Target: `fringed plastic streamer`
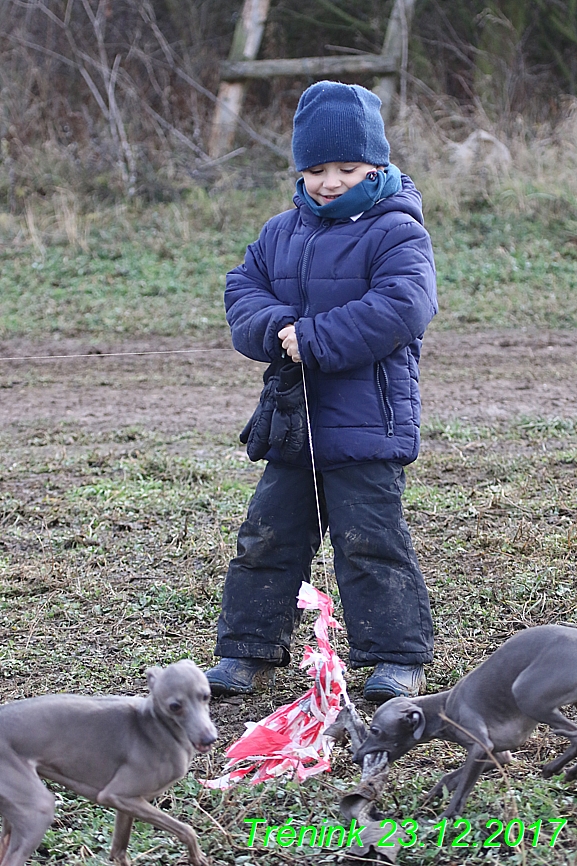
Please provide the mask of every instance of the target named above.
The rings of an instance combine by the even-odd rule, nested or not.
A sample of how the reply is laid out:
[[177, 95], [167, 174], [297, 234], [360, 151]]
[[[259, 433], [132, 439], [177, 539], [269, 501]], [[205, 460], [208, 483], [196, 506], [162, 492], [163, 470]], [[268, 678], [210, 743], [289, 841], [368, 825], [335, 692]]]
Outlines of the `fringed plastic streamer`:
[[329, 596], [303, 581], [297, 599], [297, 606], [302, 609], [320, 611], [314, 626], [317, 649], [306, 646], [300, 668], [308, 667], [308, 675], [314, 678], [314, 684], [304, 695], [290, 704], [281, 707], [260, 722], [247, 722], [247, 729], [240, 739], [230, 746], [226, 753], [228, 760], [224, 775], [214, 780], [200, 780], [208, 788], [226, 789], [253, 773], [250, 781], [253, 785], [288, 773], [302, 781], [310, 776], [330, 770], [330, 755], [335, 740], [324, 735], [326, 728], [333, 723], [342, 707], [350, 703], [344, 678], [345, 665], [331, 647], [328, 634], [328, 628], [343, 628], [333, 617], [333, 603]]

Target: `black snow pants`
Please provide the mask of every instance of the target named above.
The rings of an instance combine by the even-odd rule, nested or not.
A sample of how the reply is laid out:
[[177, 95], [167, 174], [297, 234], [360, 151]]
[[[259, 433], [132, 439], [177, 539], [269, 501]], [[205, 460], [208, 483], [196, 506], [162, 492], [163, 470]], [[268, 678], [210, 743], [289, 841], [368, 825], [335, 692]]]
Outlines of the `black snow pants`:
[[[385, 661], [403, 664], [425, 663], [432, 660], [433, 632], [428, 595], [402, 511], [401, 499], [405, 486], [404, 468], [396, 462], [378, 461], [317, 472], [323, 534], [328, 526], [334, 551], [334, 566], [343, 608], [353, 669]], [[230, 563], [224, 587], [222, 610], [219, 620], [216, 654], [225, 657], [265, 659], [279, 666], [289, 664], [291, 635], [298, 617], [296, 598], [302, 580], [309, 581], [312, 560], [321, 545], [312, 470], [283, 464], [268, 463], [249, 505], [247, 517], [238, 532], [237, 555]]]

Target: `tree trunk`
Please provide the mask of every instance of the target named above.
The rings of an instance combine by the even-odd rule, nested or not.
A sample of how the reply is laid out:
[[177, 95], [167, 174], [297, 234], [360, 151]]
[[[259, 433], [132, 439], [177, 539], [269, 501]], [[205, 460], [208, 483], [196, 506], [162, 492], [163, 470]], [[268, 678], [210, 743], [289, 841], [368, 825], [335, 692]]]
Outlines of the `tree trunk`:
[[[213, 117], [209, 149], [209, 156], [217, 158], [231, 150], [238, 118], [244, 96], [245, 85], [240, 82], [222, 81], [217, 96], [218, 100]], [[229, 56], [230, 62], [254, 59], [258, 53], [271, 0], [244, 0], [241, 16], [237, 23]]]
[[[398, 73], [400, 81], [401, 106], [406, 105], [406, 70], [408, 59], [408, 43], [411, 24], [414, 10], [415, 0], [395, 0], [387, 28], [382, 51], [382, 55]], [[385, 124], [390, 120], [393, 102], [397, 86], [396, 76], [389, 75], [380, 79], [375, 85], [373, 91], [382, 99], [382, 107], [381, 111]]]

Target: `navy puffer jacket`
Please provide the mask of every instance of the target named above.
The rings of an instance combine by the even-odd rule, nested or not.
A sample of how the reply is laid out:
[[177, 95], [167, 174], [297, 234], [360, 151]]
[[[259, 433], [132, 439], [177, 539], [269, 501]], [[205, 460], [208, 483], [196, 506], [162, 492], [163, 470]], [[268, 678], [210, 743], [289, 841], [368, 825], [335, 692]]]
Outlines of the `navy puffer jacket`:
[[[420, 195], [409, 177], [402, 175], [402, 191], [377, 203], [356, 220], [320, 220], [299, 196], [295, 196], [296, 209], [279, 214], [266, 223], [258, 240], [248, 247], [244, 263], [228, 273], [225, 304], [235, 350], [257, 361], [270, 361], [279, 357], [281, 349], [277, 334], [284, 325], [295, 322], [311, 411], [313, 445], [317, 467], [324, 469], [359, 462], [386, 459], [408, 464], [416, 458], [419, 448], [420, 403], [418, 365], [424, 331], [437, 310], [435, 272], [430, 237], [424, 228]], [[265, 459], [280, 460], [273, 448]]]

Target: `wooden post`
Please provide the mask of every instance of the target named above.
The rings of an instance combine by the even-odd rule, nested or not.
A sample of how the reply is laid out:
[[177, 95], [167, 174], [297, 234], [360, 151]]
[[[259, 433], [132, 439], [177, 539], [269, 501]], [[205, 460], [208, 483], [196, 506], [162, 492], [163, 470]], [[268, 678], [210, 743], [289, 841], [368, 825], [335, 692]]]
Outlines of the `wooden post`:
[[221, 79], [228, 81], [252, 79], [265, 79], [277, 76], [305, 76], [313, 78], [331, 77], [342, 74], [356, 75], [373, 73], [377, 75], [397, 73], [397, 66], [389, 61], [385, 54], [360, 54], [323, 57], [308, 57], [245, 61], [226, 61], [221, 64]]
[[[410, 28], [414, 10], [415, 0], [395, 0], [387, 28], [382, 53], [396, 70], [400, 80], [401, 103], [403, 107], [406, 102], [406, 70], [408, 59], [408, 43]], [[397, 85], [397, 76], [389, 75], [378, 80], [372, 90], [382, 99], [382, 107], [381, 112], [385, 123], [389, 122], [392, 111], [392, 107]]]
[[[219, 88], [216, 107], [213, 117], [209, 147], [209, 155], [214, 158], [222, 156], [231, 150], [238, 118], [244, 97], [245, 83], [241, 81], [221, 81]], [[254, 60], [258, 53], [271, 0], [244, 0], [242, 12], [235, 29], [232, 46], [228, 58], [229, 62]]]

